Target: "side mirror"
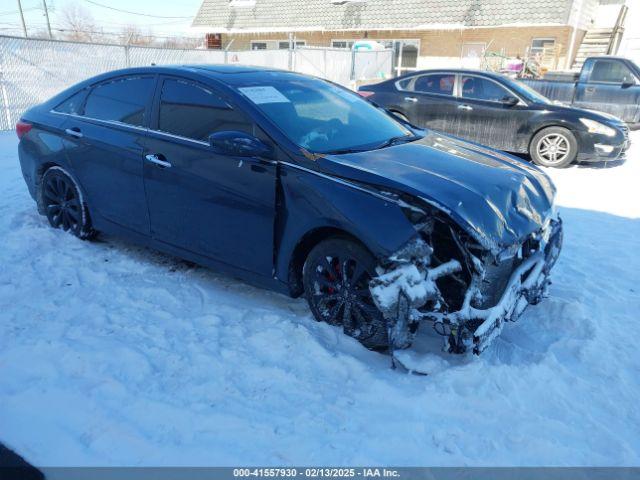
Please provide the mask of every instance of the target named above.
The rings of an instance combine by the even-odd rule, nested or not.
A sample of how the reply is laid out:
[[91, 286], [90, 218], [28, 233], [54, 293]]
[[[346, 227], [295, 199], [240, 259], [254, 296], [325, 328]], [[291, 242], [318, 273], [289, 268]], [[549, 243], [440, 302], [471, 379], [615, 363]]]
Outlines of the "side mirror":
[[629, 88], [636, 85], [638, 84], [634, 81], [632, 80], [627, 80], [622, 82], [621, 87], [623, 89]]
[[272, 147], [268, 145], [261, 140], [254, 136], [245, 132], [228, 130], [230, 131], [222, 131], [214, 133], [209, 136], [209, 142], [212, 149], [215, 153], [232, 156], [249, 157], [270, 157], [273, 153]]
[[506, 96], [501, 99], [500, 103], [507, 107], [512, 107], [518, 104], [519, 103], [519, 99], [515, 97], [511, 96]]

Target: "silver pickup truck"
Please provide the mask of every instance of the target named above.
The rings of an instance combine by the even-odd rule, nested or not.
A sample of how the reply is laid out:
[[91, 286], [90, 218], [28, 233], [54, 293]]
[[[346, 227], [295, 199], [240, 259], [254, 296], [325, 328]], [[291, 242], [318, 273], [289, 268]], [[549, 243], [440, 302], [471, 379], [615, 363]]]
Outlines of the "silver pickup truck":
[[587, 58], [580, 72], [548, 72], [542, 80], [522, 79], [521, 81], [551, 100], [555, 100], [576, 107], [596, 110], [611, 114], [623, 120], [633, 128], [640, 128], [640, 67], [630, 60], [623, 57], [603, 56]]

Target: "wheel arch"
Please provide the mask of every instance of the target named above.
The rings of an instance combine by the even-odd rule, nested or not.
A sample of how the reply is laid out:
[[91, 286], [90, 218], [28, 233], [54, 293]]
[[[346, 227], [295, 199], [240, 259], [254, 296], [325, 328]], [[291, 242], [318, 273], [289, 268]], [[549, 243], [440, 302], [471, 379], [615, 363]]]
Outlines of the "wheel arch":
[[559, 128], [563, 128], [569, 131], [577, 138], [577, 136], [574, 131], [573, 127], [570, 122], [565, 121], [561, 120], [556, 120], [554, 121], [549, 121], [545, 123], [535, 126], [532, 130], [529, 136], [529, 139], [527, 143], [527, 153], [529, 153], [531, 148], [532, 143], [537, 134], [546, 129], [555, 127]]

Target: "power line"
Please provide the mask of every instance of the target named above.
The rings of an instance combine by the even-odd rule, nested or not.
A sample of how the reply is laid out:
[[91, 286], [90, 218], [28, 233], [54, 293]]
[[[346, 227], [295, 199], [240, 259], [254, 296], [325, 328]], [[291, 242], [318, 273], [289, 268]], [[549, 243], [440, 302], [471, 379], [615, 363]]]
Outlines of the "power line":
[[86, 2], [96, 6], [128, 14], [154, 18], [175, 19], [191, 19], [193, 16], [165, 16], [155, 15], [121, 9], [113, 7], [99, 3], [93, 0], [85, 0]]
[[[19, 14], [20, 13], [19, 10], [14, 10], [16, 11], [6, 11], [0, 12], [0, 16], [11, 15]], [[40, 7], [31, 7], [29, 8], [25, 8], [24, 7], [23, 12], [26, 12], [40, 9]]]

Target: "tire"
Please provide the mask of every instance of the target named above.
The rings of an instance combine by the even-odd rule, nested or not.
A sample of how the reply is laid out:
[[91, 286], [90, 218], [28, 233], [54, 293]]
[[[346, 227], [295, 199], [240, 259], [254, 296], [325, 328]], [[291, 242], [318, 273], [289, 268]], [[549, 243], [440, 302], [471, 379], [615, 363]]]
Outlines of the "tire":
[[568, 166], [576, 159], [578, 151], [578, 144], [575, 135], [568, 129], [561, 127], [549, 127], [541, 130], [532, 138], [529, 149], [530, 156], [534, 162], [538, 165], [546, 167], [563, 168]]
[[55, 166], [48, 169], [43, 175], [40, 188], [42, 205], [50, 225], [54, 228], [60, 228], [71, 233], [82, 240], [95, 238], [97, 232], [92, 227], [89, 213], [81, 192], [75, 181], [60, 167]]
[[370, 293], [368, 285], [370, 280], [375, 274], [376, 258], [357, 242], [344, 238], [334, 238], [322, 242], [312, 249], [307, 258], [303, 268], [303, 280], [305, 295], [311, 310], [316, 320], [343, 327], [343, 332], [356, 339], [368, 349], [383, 350], [388, 347], [388, 336], [386, 324], [381, 312], [376, 308]]

